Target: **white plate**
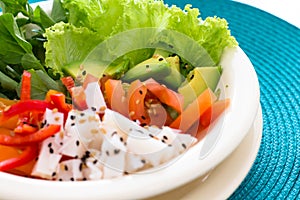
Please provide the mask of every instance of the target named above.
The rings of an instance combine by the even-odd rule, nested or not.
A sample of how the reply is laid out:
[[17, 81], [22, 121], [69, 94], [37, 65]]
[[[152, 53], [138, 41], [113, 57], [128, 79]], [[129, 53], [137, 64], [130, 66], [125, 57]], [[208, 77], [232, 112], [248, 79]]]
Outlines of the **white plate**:
[[238, 187], [247, 175], [253, 164], [257, 155], [261, 143], [263, 124], [261, 107], [253, 124], [247, 135], [242, 142], [232, 154], [225, 160], [219, 165], [207, 174], [207, 175], [200, 177], [193, 181], [180, 187], [158, 196], [153, 197], [146, 200], [154, 200], [177, 199], [185, 200], [198, 199], [207, 199], [214, 200], [227, 199]]
[[[226, 50], [223, 55], [221, 63], [224, 68], [221, 83], [219, 87], [222, 91], [223, 98], [228, 96], [231, 100], [231, 104], [225, 115], [223, 115], [213, 127], [208, 135], [200, 142], [174, 161], [155, 170], [146, 172], [140, 175], [130, 175], [120, 178], [108, 180], [77, 182], [58, 182], [48, 181], [19, 177], [5, 173], [0, 173], [0, 188], [5, 188], [5, 190], [0, 190], [0, 199], [70, 199], [74, 200], [79, 199], [136, 199], [145, 198], [164, 193], [192, 181], [208, 172], [219, 164], [235, 150], [245, 137], [250, 129], [257, 114], [259, 103], [259, 86], [256, 74], [250, 61], [243, 51], [239, 47]], [[40, 5], [47, 10], [51, 9], [51, 2], [41, 2]]]

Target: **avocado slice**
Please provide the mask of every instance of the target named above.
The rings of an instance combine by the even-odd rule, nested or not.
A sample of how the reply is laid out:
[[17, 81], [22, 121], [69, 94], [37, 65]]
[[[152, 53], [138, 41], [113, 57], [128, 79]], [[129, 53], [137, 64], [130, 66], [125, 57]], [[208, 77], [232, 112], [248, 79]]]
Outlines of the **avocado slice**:
[[192, 71], [188, 74], [187, 79], [188, 83], [178, 88], [178, 92], [184, 96], [184, 106], [186, 106], [189, 104], [201, 94], [205, 89], [210, 88], [214, 92], [220, 79], [221, 73], [221, 68], [220, 66], [214, 67], [216, 66], [213, 67], [197, 67]]
[[134, 67], [127, 71], [121, 79], [123, 81], [127, 82], [131, 82], [138, 79], [141, 81], [144, 81], [150, 78], [154, 78], [156, 80], [161, 80], [168, 76], [171, 72], [170, 64], [167, 62], [165, 58], [157, 54], [150, 58], [140, 63]]
[[83, 80], [86, 75], [88, 73], [93, 75], [97, 77], [99, 77], [102, 75], [105, 68], [105, 67], [99, 64], [91, 62], [84, 62], [76, 61], [62, 67], [62, 70], [64, 74], [71, 76], [75, 79], [79, 81]]
[[178, 56], [177, 55], [175, 56], [167, 57], [166, 60], [170, 65], [171, 69], [171, 73], [160, 81], [160, 82], [164, 84], [169, 88], [174, 89], [172, 90], [177, 90], [180, 85], [181, 85], [185, 78], [183, 76], [180, 72], [180, 60]]

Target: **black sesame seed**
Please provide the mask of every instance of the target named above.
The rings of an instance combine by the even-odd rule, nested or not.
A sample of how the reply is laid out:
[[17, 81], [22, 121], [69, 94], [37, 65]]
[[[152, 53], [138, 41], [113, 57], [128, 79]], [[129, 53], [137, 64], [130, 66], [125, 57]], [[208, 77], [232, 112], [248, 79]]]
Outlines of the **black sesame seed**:
[[86, 71], [84, 71], [86, 70], [82, 71], [82, 75], [85, 76], [86, 75]]
[[151, 66], [147, 65], [146, 64], [146, 68], [149, 68]]
[[120, 141], [123, 142], [124, 141], [123, 137], [120, 137]]
[[141, 91], [140, 89], [139, 92], [142, 96], [143, 92], [142, 89]]
[[121, 149], [115, 149], [114, 152], [115, 155], [119, 154], [120, 150]]
[[52, 177], [56, 176], [56, 172], [53, 172], [52, 175]]
[[194, 73], [190, 78], [191, 81], [194, 77]]
[[80, 144], [80, 143], [77, 139], [76, 141], [76, 146], [79, 146]]
[[71, 126], [75, 126], [75, 123], [71, 123]]
[[146, 117], [145, 116], [141, 116], [142, 119], [145, 120], [146, 120]]
[[164, 139], [160, 140], [164, 143], [166, 143]]
[[60, 177], [59, 181], [63, 181]]
[[90, 155], [90, 151], [86, 151], [85, 154], [88, 158]]
[[151, 134], [148, 135], [152, 138], [155, 137]]
[[168, 137], [164, 135], [163, 138], [166, 140], [168, 140]]
[[82, 118], [85, 114], [84, 113], [80, 113], [80, 115]]
[[76, 116], [72, 115], [70, 117], [71, 120], [75, 120], [76, 118]]
[[85, 177], [81, 180], [86, 181], [88, 179]]
[[159, 61], [163, 61], [164, 59], [163, 58], [159, 58]]
[[80, 163], [79, 167], [79, 171], [82, 171], [83, 165], [83, 163]]
[[143, 158], [141, 161], [144, 165], [146, 162]]
[[117, 131], [115, 131], [110, 135], [113, 136], [118, 133], [117, 132]]
[[73, 158], [78, 159], [78, 155], [77, 155]]
[[49, 149], [52, 145], [51, 141], [48, 145]]
[[106, 155], [109, 156], [109, 151], [106, 151]]
[[128, 175], [129, 173], [130, 172], [124, 171], [124, 175]]
[[35, 161], [38, 161], [39, 157], [37, 157], [36, 156]]
[[74, 178], [72, 177], [69, 179], [72, 181], [74, 181]]
[[145, 127], [143, 126], [147, 126], [147, 123], [141, 123], [140, 126]]
[[63, 142], [60, 142], [61, 147], [63, 144]]
[[64, 167], [65, 171], [68, 171], [68, 166], [66, 164]]
[[95, 160], [94, 159], [93, 164], [96, 164], [98, 161], [99, 160]]
[[54, 152], [53, 148], [49, 148], [49, 153], [51, 154], [55, 153]]
[[182, 142], [182, 146], [185, 150], [187, 148], [185, 144], [183, 143]]
[[95, 107], [91, 107], [92, 111], [96, 111], [97, 109]]

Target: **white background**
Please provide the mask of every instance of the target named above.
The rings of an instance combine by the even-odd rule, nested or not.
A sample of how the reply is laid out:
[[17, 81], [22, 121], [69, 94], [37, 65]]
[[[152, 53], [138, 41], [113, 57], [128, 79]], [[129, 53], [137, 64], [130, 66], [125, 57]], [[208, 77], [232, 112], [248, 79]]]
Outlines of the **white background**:
[[248, 4], [261, 9], [262, 10], [266, 11], [278, 17], [283, 19], [288, 22], [300, 28], [300, 0], [234, 0], [236, 1]]

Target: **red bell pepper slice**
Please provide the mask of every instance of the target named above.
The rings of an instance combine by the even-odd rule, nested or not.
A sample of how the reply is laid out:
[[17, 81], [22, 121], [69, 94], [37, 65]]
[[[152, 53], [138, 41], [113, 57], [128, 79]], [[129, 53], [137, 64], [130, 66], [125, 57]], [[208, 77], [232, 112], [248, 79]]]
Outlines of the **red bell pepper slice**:
[[4, 111], [0, 117], [0, 124], [4, 123], [7, 120], [17, 115], [19, 115], [28, 112], [35, 112], [44, 113], [47, 107], [48, 108], [52, 108], [53, 106], [49, 103], [45, 101], [39, 100], [28, 100], [24, 101], [21, 101], [15, 104], [10, 106], [7, 110]]
[[40, 142], [49, 137], [55, 134], [60, 131], [60, 125], [50, 125], [46, 127], [41, 129], [34, 133], [27, 135], [22, 136], [18, 135], [12, 136], [8, 135], [0, 134], [0, 143], [1, 145], [12, 146], [19, 146], [30, 145], [34, 143]]
[[75, 87], [75, 83], [73, 78], [70, 76], [65, 77], [61, 78], [61, 80], [63, 84], [71, 95], [72, 95], [72, 88]]
[[26, 164], [37, 157], [38, 153], [38, 144], [32, 144], [34, 145], [27, 146], [23, 152], [17, 157], [11, 158], [0, 162], [0, 171], [6, 171]]
[[57, 93], [55, 94], [51, 94], [50, 97], [51, 101], [58, 110], [60, 112], [64, 114], [64, 118], [66, 121], [68, 114], [72, 108], [72, 105], [66, 103], [65, 99], [65, 95], [62, 93]]
[[20, 97], [21, 101], [30, 100], [31, 98], [31, 73], [27, 71], [24, 71], [22, 76], [21, 87], [21, 92]]

